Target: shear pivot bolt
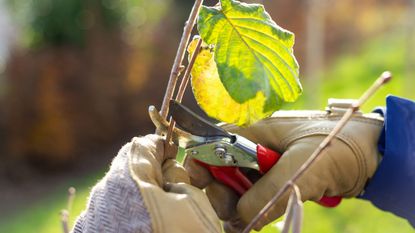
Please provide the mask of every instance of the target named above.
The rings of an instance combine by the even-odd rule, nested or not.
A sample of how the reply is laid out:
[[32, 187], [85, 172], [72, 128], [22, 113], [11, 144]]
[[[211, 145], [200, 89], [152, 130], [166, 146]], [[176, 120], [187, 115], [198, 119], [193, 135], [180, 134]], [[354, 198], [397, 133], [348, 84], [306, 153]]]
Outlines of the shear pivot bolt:
[[223, 158], [225, 157], [226, 153], [226, 149], [221, 147], [217, 147], [216, 149], [215, 147], [215, 155], [222, 159]]

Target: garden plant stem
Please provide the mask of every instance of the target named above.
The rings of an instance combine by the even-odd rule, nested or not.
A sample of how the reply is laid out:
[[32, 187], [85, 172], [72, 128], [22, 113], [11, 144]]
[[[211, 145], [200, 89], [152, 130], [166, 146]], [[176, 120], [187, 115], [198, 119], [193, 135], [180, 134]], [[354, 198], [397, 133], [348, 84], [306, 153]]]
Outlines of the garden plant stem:
[[161, 116], [165, 119], [167, 118], [169, 102], [173, 95], [177, 81], [184, 57], [186, 48], [189, 40], [198, 15], [203, 2], [203, 0], [195, 0], [192, 10], [186, 23], [184, 29], [180, 42], [176, 55], [171, 71], [169, 79], [164, 98], [162, 103], [161, 110]]
[[[179, 88], [178, 92], [175, 99], [176, 101], [181, 102], [189, 80], [191, 71], [194, 65], [196, 59], [200, 51], [202, 43], [202, 39], [198, 38], [197, 40], [198, 40], [193, 54], [186, 69], [180, 85]], [[166, 142], [170, 143], [170, 142], [175, 125], [175, 121], [170, 117], [170, 121], [168, 131], [167, 130]]]

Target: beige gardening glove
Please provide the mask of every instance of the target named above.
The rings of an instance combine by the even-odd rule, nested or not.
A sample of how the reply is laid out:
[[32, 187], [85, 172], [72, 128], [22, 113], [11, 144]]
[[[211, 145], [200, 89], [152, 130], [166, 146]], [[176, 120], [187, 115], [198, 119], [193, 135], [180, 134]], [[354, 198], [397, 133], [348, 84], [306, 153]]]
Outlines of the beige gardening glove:
[[221, 232], [220, 223], [205, 194], [199, 189], [189, 185], [189, 177], [183, 168], [173, 159], [165, 159], [176, 155], [177, 151], [177, 147], [165, 144], [163, 139], [155, 135], [151, 135], [146, 137], [133, 139], [129, 157], [129, 161], [130, 173], [137, 184], [146, 205], [152, 221], [153, 233], [160, 232]]
[[[283, 154], [278, 163], [267, 173], [261, 178], [240, 198], [231, 190], [213, 179], [207, 170], [199, 166], [191, 160], [187, 158], [185, 166], [189, 173], [193, 184], [201, 188], [206, 188], [206, 192], [219, 217], [226, 222], [224, 227], [227, 232], [238, 232], [246, 226], [292, 176], [309, 157], [340, 119], [342, 114], [335, 111], [331, 112], [301, 111], [279, 111], [271, 117], [261, 121], [247, 128], [240, 128], [230, 125], [222, 126], [227, 130], [241, 135], [253, 141]], [[377, 149], [377, 142], [384, 121], [376, 114], [364, 115], [357, 113], [337, 136], [323, 153], [321, 157], [300, 177], [297, 183], [303, 201], [310, 200], [317, 201], [321, 199], [323, 195], [330, 196], [354, 197], [360, 194], [368, 181], [374, 173], [379, 162], [379, 155]], [[287, 192], [272, 208], [268, 214], [254, 227], [257, 231], [283, 214], [286, 208], [288, 197]]]
[[162, 137], [155, 135], [146, 135], [148, 136], [134, 138], [122, 148], [112, 163], [110, 170], [102, 180], [95, 186], [91, 192], [87, 209], [79, 216], [73, 229], [73, 233], [98, 232], [165, 233], [187, 233], [200, 232], [213, 233], [222, 231], [220, 223], [205, 193], [201, 190], [190, 185], [188, 174], [184, 169], [174, 158], [177, 152], [177, 147], [166, 144]]

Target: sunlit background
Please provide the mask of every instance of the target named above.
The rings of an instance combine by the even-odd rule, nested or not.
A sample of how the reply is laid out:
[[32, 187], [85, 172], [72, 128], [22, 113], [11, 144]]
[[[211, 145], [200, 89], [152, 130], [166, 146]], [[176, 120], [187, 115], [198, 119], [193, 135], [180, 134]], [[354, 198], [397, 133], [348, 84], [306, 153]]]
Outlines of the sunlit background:
[[[104, 175], [112, 158], [121, 146], [135, 136], [153, 132], [154, 128], [149, 119], [147, 109], [149, 105], [160, 106], [183, 27], [194, 1], [186, 0], [0, 0], [0, 232], [62, 232], [59, 214], [61, 209], [66, 208], [68, 187], [73, 186], [78, 190], [71, 214], [71, 223], [85, 206], [89, 190], [98, 179]], [[268, 0], [264, 1], [248, 1], [263, 3], [276, 22], [296, 34], [295, 54], [300, 64], [300, 77], [304, 87], [304, 94], [297, 103], [284, 106], [285, 109], [324, 108], [329, 97], [342, 98], [357, 98], [385, 69], [394, 73], [394, 80], [380, 91], [362, 108], [367, 111], [384, 104], [385, 96], [389, 94], [415, 99], [415, 0]], [[305, 209], [304, 232], [414, 232], [406, 221], [377, 209], [367, 202], [358, 200], [346, 200], [341, 206], [334, 209], [327, 209], [308, 202]], [[196, 109], [191, 92], [186, 92], [185, 102]], [[277, 223], [267, 228], [264, 232], [279, 232]], [[209, 0], [205, 5], [214, 5], [216, 1]]]

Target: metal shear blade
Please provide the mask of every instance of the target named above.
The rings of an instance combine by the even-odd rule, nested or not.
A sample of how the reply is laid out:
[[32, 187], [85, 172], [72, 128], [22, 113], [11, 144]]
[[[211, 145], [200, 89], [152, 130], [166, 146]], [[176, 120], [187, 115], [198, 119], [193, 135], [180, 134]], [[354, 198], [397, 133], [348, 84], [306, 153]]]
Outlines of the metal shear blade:
[[176, 101], [170, 99], [170, 108], [171, 114], [177, 125], [184, 130], [194, 135], [205, 137], [226, 137], [232, 139], [232, 135], [228, 133], [228, 132], [206, 120], [197, 115], [189, 109], [183, 105]]
[[217, 166], [229, 166], [246, 167], [258, 170], [258, 166], [256, 154], [256, 144], [238, 135], [229, 133], [223, 129], [193, 113], [190, 109], [175, 101], [170, 101], [170, 106], [171, 114], [177, 125], [183, 130], [199, 138], [199, 141], [195, 140], [191, 141], [194, 143], [187, 143], [185, 149], [186, 155], [190, 156], [207, 164]]

